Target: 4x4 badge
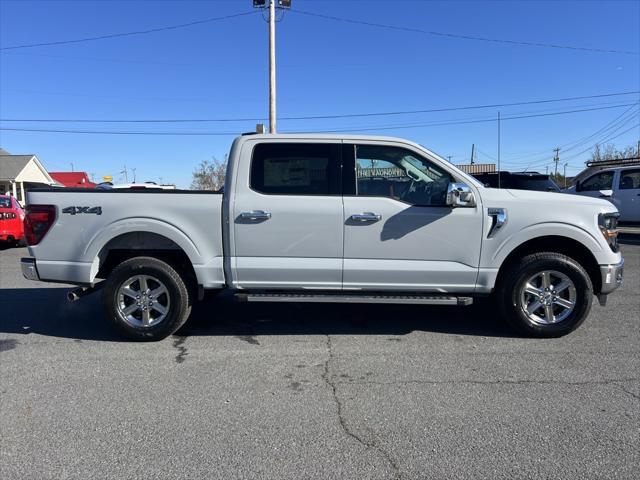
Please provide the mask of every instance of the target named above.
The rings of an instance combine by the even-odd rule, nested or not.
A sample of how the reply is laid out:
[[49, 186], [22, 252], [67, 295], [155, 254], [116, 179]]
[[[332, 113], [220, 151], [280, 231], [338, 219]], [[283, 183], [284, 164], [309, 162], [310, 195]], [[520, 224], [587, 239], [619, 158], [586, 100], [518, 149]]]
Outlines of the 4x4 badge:
[[85, 206], [84, 207], [78, 206], [70, 206], [63, 209], [62, 213], [73, 215], [82, 214], [91, 214], [102, 215], [102, 208], [99, 206], [95, 207], [91, 207]]

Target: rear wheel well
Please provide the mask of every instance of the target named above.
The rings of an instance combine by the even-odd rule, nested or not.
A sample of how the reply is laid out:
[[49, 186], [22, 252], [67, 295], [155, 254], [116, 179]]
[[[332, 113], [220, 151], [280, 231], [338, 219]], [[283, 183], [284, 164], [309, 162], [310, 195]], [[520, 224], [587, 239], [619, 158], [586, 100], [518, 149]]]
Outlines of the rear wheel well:
[[600, 292], [601, 288], [601, 278], [599, 266], [595, 258], [589, 249], [581, 243], [571, 238], [559, 236], [545, 236], [532, 239], [522, 244], [512, 251], [503, 262], [499, 270], [496, 285], [502, 280], [505, 274], [513, 264], [522, 258], [532, 253], [547, 252], [553, 252], [563, 254], [577, 261], [587, 272], [589, 276], [596, 294]]
[[173, 241], [163, 236], [149, 232], [131, 232], [116, 237], [108, 242], [99, 253], [99, 269], [96, 277], [104, 279], [121, 263], [131, 258], [142, 256], [154, 257], [167, 263], [183, 276], [185, 282], [189, 288], [197, 289], [197, 278], [191, 261], [185, 252]]

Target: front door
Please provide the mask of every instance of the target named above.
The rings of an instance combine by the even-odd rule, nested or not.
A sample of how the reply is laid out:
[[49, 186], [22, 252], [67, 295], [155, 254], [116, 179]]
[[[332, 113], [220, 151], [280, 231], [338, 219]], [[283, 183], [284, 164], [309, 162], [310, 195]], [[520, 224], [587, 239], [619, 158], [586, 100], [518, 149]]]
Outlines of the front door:
[[627, 169], [619, 171], [620, 177], [617, 190], [614, 193], [614, 203], [620, 212], [620, 216], [619, 220], [623, 222], [632, 222], [636, 223], [640, 222], [640, 168], [635, 169]]
[[471, 208], [452, 208], [445, 205], [447, 186], [453, 179], [452, 175], [434, 161], [429, 160], [423, 153], [401, 146], [361, 144], [344, 146], [343, 153], [345, 189], [344, 206], [344, 260], [343, 289], [351, 289], [441, 292], [472, 291], [477, 281], [482, 235], [482, 205]]
[[303, 143], [263, 140], [259, 143], [247, 142], [242, 150], [232, 208], [233, 218], [229, 220], [233, 227], [231, 263], [235, 266], [234, 287], [250, 289], [286, 289], [295, 288], [318, 289], [340, 289], [342, 278], [343, 231], [342, 223], [343, 209], [340, 187], [340, 142]]

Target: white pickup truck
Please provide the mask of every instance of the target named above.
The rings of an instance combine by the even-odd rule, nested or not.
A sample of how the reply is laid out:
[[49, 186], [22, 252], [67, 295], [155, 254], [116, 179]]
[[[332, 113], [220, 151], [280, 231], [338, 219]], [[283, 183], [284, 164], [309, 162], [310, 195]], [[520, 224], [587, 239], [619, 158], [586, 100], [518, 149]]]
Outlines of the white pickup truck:
[[553, 193], [487, 188], [427, 149], [406, 140], [386, 137], [318, 135], [244, 135], [237, 138], [231, 147], [224, 193], [172, 190], [34, 190], [29, 193], [25, 227], [31, 257], [22, 259], [22, 272], [27, 279], [79, 285], [68, 296], [73, 300], [100, 288], [108, 318], [123, 335], [136, 340], [158, 340], [172, 334], [187, 320], [193, 302], [209, 290], [229, 289], [245, 301], [403, 303], [468, 306], [475, 297], [492, 295], [497, 308], [510, 324], [524, 334], [548, 337], [563, 335], [575, 329], [588, 315], [594, 293], [604, 306], [607, 296], [623, 282], [623, 261], [617, 243], [617, 209], [606, 200]]

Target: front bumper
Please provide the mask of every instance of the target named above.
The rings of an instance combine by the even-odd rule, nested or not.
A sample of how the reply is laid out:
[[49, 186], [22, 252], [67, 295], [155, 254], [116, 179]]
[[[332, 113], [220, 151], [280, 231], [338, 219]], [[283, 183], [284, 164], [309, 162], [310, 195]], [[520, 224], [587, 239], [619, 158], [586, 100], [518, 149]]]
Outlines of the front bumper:
[[608, 265], [600, 265], [601, 279], [601, 286], [600, 295], [606, 295], [612, 292], [623, 284], [624, 270], [624, 259], [621, 259], [620, 263]]
[[36, 265], [36, 261], [35, 258], [27, 257], [21, 259], [21, 268], [23, 276], [27, 279], [36, 281], [40, 280], [40, 279]]

